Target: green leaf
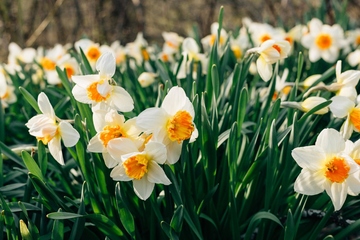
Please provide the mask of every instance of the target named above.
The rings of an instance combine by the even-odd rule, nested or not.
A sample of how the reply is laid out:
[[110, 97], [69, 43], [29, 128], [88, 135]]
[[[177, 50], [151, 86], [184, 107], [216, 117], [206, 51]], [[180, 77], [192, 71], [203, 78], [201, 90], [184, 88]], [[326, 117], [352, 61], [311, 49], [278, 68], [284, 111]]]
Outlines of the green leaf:
[[37, 177], [42, 181], [44, 181], [44, 178], [42, 173], [39, 167], [36, 163], [35, 161], [28, 152], [24, 151], [21, 152], [23, 160], [26, 166], [30, 173], [31, 173]]
[[76, 214], [78, 213], [64, 212], [52, 212], [54, 213], [50, 213], [46, 215], [47, 217], [48, 218], [56, 220], [59, 220], [70, 219], [82, 217], [85, 215]]
[[174, 214], [171, 220], [170, 225], [176, 232], [180, 233], [182, 228], [183, 218], [183, 209], [184, 209], [183, 205], [180, 205], [174, 212]]
[[0, 142], [0, 147], [2, 154], [3, 154], [10, 159], [23, 168], [25, 165], [23, 163], [22, 159], [17, 155], [9, 148], [2, 142]]
[[120, 185], [119, 181], [116, 185], [115, 190], [116, 204], [117, 202], [119, 217], [120, 215], [120, 220], [123, 225], [125, 229], [130, 235], [134, 240], [135, 238], [135, 224], [134, 219], [131, 213], [127, 207], [123, 202], [120, 190]]
[[[58, 240], [63, 240], [64, 238], [64, 221], [63, 223], [62, 219], [56, 219], [53, 224], [52, 235], [51, 234], [51, 239]], [[61, 213], [61, 209], [60, 210], [59, 208], [58, 213]]]
[[110, 237], [114, 239], [119, 239], [119, 237], [122, 237], [123, 239], [127, 239], [127, 238], [123, 233], [121, 229], [112, 221], [107, 217], [101, 214], [89, 214], [91, 215], [86, 215], [85, 217], [95, 224], [99, 230], [103, 232], [105, 235]]
[[250, 240], [251, 235], [254, 233], [255, 229], [259, 222], [259, 220], [266, 219], [273, 221], [279, 225], [283, 228], [283, 226], [278, 218], [273, 214], [269, 212], [262, 212], [260, 211], [253, 215], [248, 226], [245, 236], [245, 240]]
[[23, 87], [19, 87], [19, 91], [21, 92], [25, 99], [34, 109], [38, 114], [41, 114], [42, 113], [39, 107], [37, 102], [33, 96], [24, 88]]
[[165, 233], [169, 238], [169, 239], [174, 240], [178, 240], [179, 238], [177, 234], [172, 228], [169, 224], [163, 221], [160, 223], [161, 227]]
[[[77, 218], [75, 221], [75, 223], [73, 225], [69, 239], [70, 240], [75, 240], [80, 239], [84, 230], [85, 224], [85, 219], [83, 218]], [[78, 210], [78, 214], [80, 215], [84, 215], [85, 213], [85, 205], [84, 201], [86, 186], [87, 183], [84, 180], [82, 187], [80, 202], [80, 205]]]

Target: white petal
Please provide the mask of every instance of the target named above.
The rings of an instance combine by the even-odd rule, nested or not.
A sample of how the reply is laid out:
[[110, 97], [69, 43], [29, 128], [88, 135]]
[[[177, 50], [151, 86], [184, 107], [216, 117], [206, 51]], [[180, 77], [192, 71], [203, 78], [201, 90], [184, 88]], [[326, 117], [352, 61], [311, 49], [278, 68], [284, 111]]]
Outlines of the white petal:
[[119, 161], [121, 160], [121, 156], [130, 153], [137, 152], [139, 151], [134, 143], [130, 139], [126, 138], [117, 138], [109, 141], [107, 146], [107, 150], [110, 154], [115, 160]]
[[104, 82], [100, 84], [100, 82], [97, 86], [97, 91], [102, 97], [106, 97], [111, 91], [113, 87], [107, 82], [109, 81], [104, 81]]
[[334, 206], [335, 211], [336, 211], [340, 210], [344, 203], [345, 202], [348, 190], [347, 180], [342, 183], [333, 183], [329, 181], [326, 181], [325, 185], [325, 189], [327, 193], [330, 197]]
[[148, 167], [148, 172], [146, 176], [148, 181], [152, 183], [155, 183], [167, 185], [171, 184], [171, 182], [166, 175], [164, 171], [156, 162], [152, 161], [150, 161]]
[[269, 81], [273, 73], [272, 70], [272, 64], [268, 64], [261, 56], [257, 59], [256, 64], [256, 66], [259, 74], [261, 78], [265, 81]]
[[111, 156], [108, 152], [104, 152], [102, 153], [104, 160], [105, 164], [108, 168], [112, 168], [116, 166], [118, 163], [119, 165], [119, 161], [118, 161]]
[[330, 110], [334, 115], [336, 117], [343, 118], [348, 115], [348, 114], [350, 111], [355, 105], [355, 103], [348, 98], [343, 96], [333, 96], [335, 97], [331, 98], [332, 102], [329, 106]]
[[91, 138], [87, 147], [87, 150], [91, 152], [95, 152], [100, 153], [104, 152], [106, 149], [103, 144], [99, 137], [100, 133], [98, 133], [92, 138]]
[[61, 138], [59, 136], [55, 136], [51, 141], [49, 141], [48, 145], [49, 151], [50, 153], [53, 157], [59, 164], [64, 165], [64, 161], [61, 147], [61, 143], [60, 142]]
[[116, 86], [113, 88], [113, 92], [111, 98], [111, 104], [116, 107], [116, 109], [122, 112], [128, 112], [132, 111], [134, 107], [134, 103], [132, 98], [128, 92], [124, 89], [120, 87]]
[[161, 108], [165, 109], [166, 112], [170, 115], [174, 115], [180, 110], [184, 109], [184, 106], [187, 106], [187, 108], [192, 107], [192, 105], [185, 92], [181, 87], [176, 86], [171, 88], [165, 97], [162, 103]]
[[159, 142], [155, 142], [151, 141], [147, 143], [144, 150], [148, 155], [150, 155], [153, 160], [160, 164], [161, 164], [165, 163], [167, 156], [166, 148], [165, 145]]
[[336, 154], [343, 151], [345, 148], [345, 141], [341, 134], [336, 130], [335, 129], [327, 128], [328, 129], [323, 129], [318, 136], [315, 145], [322, 148], [327, 155], [332, 154]]
[[154, 183], [149, 182], [144, 176], [143, 178], [139, 180], [135, 180], [134, 178], [133, 183], [134, 191], [139, 198], [143, 200], [146, 200], [151, 194], [154, 188]]
[[313, 47], [309, 49], [309, 58], [311, 62], [315, 62], [319, 60], [321, 56], [321, 54], [320, 50], [314, 47]]
[[116, 67], [116, 61], [114, 56], [113, 53], [109, 52], [107, 52], [102, 55], [99, 58], [96, 63], [96, 70], [99, 71], [100, 75], [100, 78], [110, 79], [115, 73]]
[[67, 147], [71, 147], [75, 145], [78, 141], [80, 137], [79, 133], [77, 131], [71, 124], [67, 122], [61, 121], [59, 124], [60, 133], [63, 140], [65, 146]]
[[160, 128], [164, 128], [168, 119], [169, 116], [166, 111], [162, 108], [158, 108], [152, 107], [154, 108], [148, 108], [146, 109], [137, 116], [136, 121], [137, 126], [141, 129], [145, 131], [148, 130], [152, 132], [153, 131]]
[[38, 96], [38, 105], [42, 113], [53, 119], [55, 119], [55, 115], [54, 110], [48, 98], [45, 93], [41, 92]]
[[128, 177], [125, 171], [125, 169], [122, 164], [120, 164], [114, 168], [110, 173], [110, 177], [114, 179], [112, 180], [119, 181], [128, 181], [132, 180], [132, 179]]
[[323, 149], [322, 149], [317, 146], [306, 146], [304, 147], [299, 147], [292, 150], [291, 154], [294, 159], [301, 168], [305, 169], [309, 169], [312, 171], [316, 171], [320, 169], [322, 165], [321, 165], [324, 160], [326, 159], [326, 155]]
[[87, 90], [86, 89], [81, 87], [77, 85], [75, 85], [72, 90], [72, 93], [75, 99], [80, 102], [82, 103], [89, 104], [93, 102], [88, 96], [87, 94]]
[[177, 141], [173, 141], [175, 142], [170, 142], [167, 146], [167, 161], [165, 161], [169, 164], [175, 164], [179, 159], [181, 154], [182, 144], [183, 143], [177, 143]]
[[106, 125], [105, 117], [108, 112], [108, 110], [102, 109], [96, 109], [98, 110], [93, 110], [93, 121], [95, 129], [98, 132], [102, 131], [102, 130]]
[[101, 80], [99, 74], [93, 74], [91, 75], [78, 75], [72, 76], [72, 81], [77, 85], [83, 88], [87, 89], [92, 83], [97, 82]]
[[302, 169], [294, 184], [294, 190], [299, 193], [307, 195], [315, 195], [320, 193], [324, 191], [324, 187], [323, 186], [325, 179], [325, 177], [320, 175], [321, 174], [316, 174], [316, 172], [310, 171], [307, 169]]

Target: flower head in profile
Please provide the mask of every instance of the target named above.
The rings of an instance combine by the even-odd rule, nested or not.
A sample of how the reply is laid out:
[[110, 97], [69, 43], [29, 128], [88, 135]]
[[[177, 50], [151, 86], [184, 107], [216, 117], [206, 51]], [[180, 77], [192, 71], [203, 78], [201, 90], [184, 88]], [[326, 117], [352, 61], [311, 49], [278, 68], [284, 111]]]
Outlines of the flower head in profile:
[[321, 58], [325, 61], [330, 63], [335, 62], [338, 58], [340, 49], [344, 47], [345, 41], [344, 36], [344, 32], [340, 25], [336, 24], [332, 26], [327, 25], [322, 23], [318, 18], [314, 18], [308, 23], [309, 32], [302, 37], [301, 42], [303, 46], [309, 50], [309, 58], [311, 62], [316, 62]]
[[1, 68], [0, 71], [0, 96], [1, 102], [0, 107], [6, 108], [7, 107], [11, 104], [17, 101], [17, 98], [15, 92], [15, 87], [7, 83], [5, 75], [1, 72]]
[[70, 123], [66, 121], [60, 120], [55, 116], [54, 110], [48, 98], [45, 93], [41, 92], [38, 97], [38, 106], [42, 113], [35, 116], [30, 119], [25, 125], [29, 128], [30, 135], [35, 136], [38, 141], [42, 141], [44, 145], [48, 145], [49, 151], [56, 161], [64, 166], [64, 161], [61, 146], [61, 139], [66, 147], [71, 147], [75, 145], [79, 139], [80, 136], [78, 132], [72, 127]]
[[345, 141], [339, 132], [333, 129], [323, 129], [317, 138], [315, 145], [295, 148], [292, 152], [292, 156], [296, 162], [302, 169], [294, 184], [294, 188], [296, 192], [307, 195], [315, 195], [325, 191], [330, 197], [336, 211], [341, 209], [346, 199], [347, 193], [352, 195], [360, 193], [360, 180], [358, 176], [359, 166], [345, 151]]
[[159, 164], [164, 164], [166, 160], [166, 148], [162, 143], [151, 141], [146, 144], [144, 149], [140, 152], [134, 142], [126, 138], [119, 138], [111, 141], [108, 149], [113, 158], [117, 159], [120, 163], [111, 171], [110, 176], [116, 181], [132, 181], [134, 190], [136, 194], [140, 199], [145, 200], [150, 196], [154, 188], [155, 184], [162, 184], [167, 185], [172, 184]]
[[97, 74], [78, 76], [72, 76], [72, 79], [76, 84], [72, 90], [72, 93], [77, 101], [88, 104], [92, 104], [92, 107], [98, 109], [113, 109], [124, 112], [128, 112], [132, 110], [134, 106], [133, 100], [127, 91], [123, 88], [119, 86], [116, 86], [112, 78], [115, 73], [116, 65], [115, 58], [113, 54], [108, 52], [100, 56], [96, 64], [96, 69], [100, 72]]
[[287, 58], [291, 48], [289, 42], [285, 40], [275, 40], [271, 39], [261, 43], [260, 47], [249, 49], [248, 53], [255, 53], [259, 54], [256, 64], [257, 69], [260, 76], [264, 81], [269, 81], [273, 73], [273, 69], [272, 64], [273, 64], [280, 60]]
[[139, 147], [143, 144], [143, 140], [138, 136], [142, 133], [136, 126], [136, 119], [134, 118], [130, 119], [126, 121], [124, 116], [119, 114], [114, 110], [107, 111], [107, 110], [100, 109], [93, 112], [93, 116], [94, 126], [97, 132], [97, 133], [94, 137], [90, 139], [87, 149], [91, 152], [97, 152], [102, 153], [104, 160], [105, 164], [108, 168], [112, 168], [119, 163], [109, 154], [107, 149], [110, 141], [114, 139], [121, 138], [127, 138], [133, 141], [136, 146]]
[[181, 87], [172, 87], [165, 97], [160, 108], [149, 108], [140, 113], [137, 118], [137, 126], [145, 131], [143, 132], [151, 133], [153, 134], [153, 138], [165, 144], [167, 151], [167, 163], [173, 164], [179, 160], [182, 144], [184, 140], [195, 141], [198, 135], [198, 132], [194, 123], [195, 112], [192, 104]]

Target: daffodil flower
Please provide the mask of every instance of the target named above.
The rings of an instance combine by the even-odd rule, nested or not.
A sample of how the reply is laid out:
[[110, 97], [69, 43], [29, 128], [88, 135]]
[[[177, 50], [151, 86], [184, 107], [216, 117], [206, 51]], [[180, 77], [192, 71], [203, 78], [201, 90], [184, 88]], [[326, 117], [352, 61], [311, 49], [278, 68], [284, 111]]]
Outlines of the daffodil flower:
[[93, 120], [94, 118], [94, 126], [97, 132], [97, 133], [89, 142], [87, 149], [91, 152], [95, 152], [102, 153], [104, 160], [105, 164], [108, 168], [112, 168], [118, 164], [118, 163], [108, 152], [107, 148], [110, 141], [117, 138], [128, 138], [135, 142], [136, 147], [140, 147], [143, 143], [142, 139], [138, 136], [142, 133], [136, 126], [136, 120], [135, 118], [125, 121], [124, 116], [119, 114], [114, 110], [109, 111], [100, 109], [101, 110], [94, 111]]
[[339, 132], [334, 129], [323, 129], [320, 133], [316, 140], [315, 145], [295, 148], [292, 152], [292, 156], [296, 162], [302, 169], [294, 184], [294, 188], [296, 192], [307, 195], [315, 195], [325, 191], [330, 197], [336, 211], [340, 210], [346, 199], [347, 194], [356, 194], [360, 192], [360, 180], [358, 177], [359, 166], [349, 155], [344, 152], [345, 148], [345, 141]]
[[38, 106], [42, 113], [37, 115], [33, 117], [25, 124], [29, 129], [30, 135], [35, 136], [38, 141], [42, 141], [44, 145], [48, 145], [49, 151], [50, 153], [59, 164], [64, 165], [64, 161], [61, 146], [61, 139], [66, 147], [71, 147], [75, 145], [79, 139], [80, 135], [71, 125], [71, 124], [66, 121], [59, 120], [56, 116], [53, 108], [49, 101], [49, 100], [45, 93], [41, 92], [38, 96]]
[[[291, 102], [285, 101], [281, 102], [281, 106], [284, 107], [289, 107], [298, 109], [304, 112], [308, 112], [315, 107], [327, 101], [325, 98], [320, 97], [316, 97], [314, 96], [315, 97], [310, 97], [301, 102]], [[329, 111], [329, 107], [325, 107], [313, 113], [316, 114], [321, 115], [325, 114]]]
[[128, 92], [123, 88], [115, 85], [112, 77], [115, 73], [116, 65], [115, 56], [109, 52], [102, 55], [98, 60], [96, 64], [96, 68], [99, 72], [99, 74], [86, 75], [82, 76], [72, 76], [72, 79], [76, 84], [72, 90], [73, 95], [77, 101], [88, 104], [92, 104], [92, 108], [103, 109], [107, 109], [109, 108], [124, 112], [129, 112], [134, 108], [134, 104], [132, 99]]
[[17, 98], [15, 92], [14, 93], [15, 87], [7, 83], [5, 75], [1, 72], [0, 73], [0, 96], [1, 102], [0, 107], [5, 108], [9, 106], [9, 104], [13, 103], [17, 101]]
[[172, 164], [176, 163], [180, 156], [182, 144], [184, 140], [188, 140], [193, 143], [199, 134], [193, 121], [194, 121], [195, 112], [192, 104], [181, 87], [172, 87], [165, 97], [160, 108], [149, 108], [140, 113], [137, 118], [137, 123], [138, 127], [143, 129], [145, 132], [152, 133], [154, 138], [164, 143], [167, 149], [167, 163]]
[[154, 188], [155, 183], [167, 185], [171, 184], [171, 182], [167, 177], [163, 169], [158, 164], [164, 164], [166, 160], [166, 148], [162, 143], [150, 141], [145, 146], [144, 151], [139, 151], [134, 142], [129, 139], [123, 138], [119, 138], [110, 141], [108, 150], [111, 155], [120, 162], [111, 172], [110, 175], [115, 181], [132, 181], [134, 190], [136, 194], [140, 199], [145, 200], [150, 196]]
[[272, 64], [287, 57], [290, 51], [290, 45], [288, 41], [284, 40], [275, 40], [271, 39], [261, 43], [260, 47], [249, 49], [246, 53], [254, 53], [260, 54], [256, 62], [256, 66], [259, 74], [261, 78], [265, 81], [269, 81], [272, 75], [273, 71]]
[[319, 19], [313, 18], [309, 23], [309, 33], [304, 35], [301, 40], [301, 42], [304, 47], [309, 49], [309, 58], [311, 62], [316, 62], [321, 58], [325, 61], [330, 63], [335, 62], [338, 58], [340, 49], [344, 47], [345, 41], [344, 36], [344, 32], [340, 25], [336, 24], [332, 26], [327, 25], [322, 23]]
[[344, 96], [352, 100], [355, 100], [357, 93], [355, 88], [359, 81], [360, 77], [360, 71], [358, 70], [348, 70], [344, 72], [341, 72], [341, 67], [342, 63], [340, 59], [336, 65], [336, 82], [333, 83], [328, 86], [324, 85], [319, 85], [311, 88], [303, 95], [307, 96], [314, 91], [319, 90], [324, 90], [328, 91], [335, 92], [337, 96]]
[[336, 96], [331, 99], [333, 101], [332, 102], [329, 106], [330, 110], [336, 118], [346, 118], [340, 130], [340, 131], [345, 139], [349, 139], [353, 131], [360, 132], [360, 105], [355, 105], [355, 102], [354, 102], [348, 98], [343, 96]]

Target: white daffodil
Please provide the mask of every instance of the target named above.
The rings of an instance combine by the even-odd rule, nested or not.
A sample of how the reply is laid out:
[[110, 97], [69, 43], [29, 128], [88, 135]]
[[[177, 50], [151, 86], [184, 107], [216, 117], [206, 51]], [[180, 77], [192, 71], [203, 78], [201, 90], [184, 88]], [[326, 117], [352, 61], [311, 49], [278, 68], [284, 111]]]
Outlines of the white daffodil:
[[211, 24], [211, 31], [210, 35], [208, 35], [201, 39], [201, 44], [202, 42], [203, 47], [207, 53], [210, 52], [211, 48], [215, 43], [216, 38], [218, 41], [218, 51], [220, 54], [221, 55], [222, 53], [228, 38], [228, 35], [226, 31], [222, 28], [220, 31], [220, 37], [218, 40], [218, 35], [219, 23], [217, 22], [215, 22]]
[[360, 49], [356, 49], [355, 51], [349, 53], [347, 59], [347, 60], [350, 65], [350, 66], [354, 67], [360, 64]]
[[140, 74], [138, 78], [138, 81], [143, 88], [150, 86], [151, 84], [155, 82], [155, 78], [157, 77], [157, 74], [150, 72], [144, 72]]
[[[300, 110], [304, 112], [308, 112], [315, 107], [327, 101], [326, 99], [321, 97], [317, 97], [313, 96], [314, 97], [310, 97], [301, 102], [292, 102], [282, 101], [281, 104], [282, 107], [286, 107], [295, 108]], [[313, 113], [314, 114], [322, 115], [327, 113], [329, 111], [329, 107], [325, 107]]]
[[321, 58], [325, 61], [330, 63], [335, 62], [338, 58], [340, 49], [344, 47], [345, 40], [344, 37], [344, 32], [340, 25], [336, 24], [332, 26], [327, 25], [322, 23], [319, 19], [314, 18], [308, 23], [309, 29], [309, 33], [304, 35], [301, 40], [302, 45], [309, 50], [309, 58], [311, 62], [316, 62]]
[[145, 200], [150, 196], [154, 188], [155, 183], [167, 185], [171, 184], [164, 171], [158, 164], [164, 164], [166, 160], [166, 148], [162, 143], [150, 141], [145, 146], [144, 151], [139, 151], [134, 142], [129, 139], [123, 138], [118, 138], [109, 142], [109, 153], [120, 162], [111, 172], [110, 175], [115, 181], [128, 181], [132, 180], [135, 193], [140, 199]]
[[135, 118], [125, 121], [124, 116], [119, 114], [114, 110], [109, 111], [100, 109], [95, 111], [93, 115], [94, 122], [94, 126], [97, 132], [97, 133], [89, 142], [87, 149], [88, 151], [102, 153], [104, 160], [105, 164], [108, 168], [112, 168], [118, 164], [118, 163], [108, 152], [107, 148], [109, 143], [112, 139], [121, 138], [128, 138], [132, 140], [138, 148], [143, 144], [143, 140], [139, 136], [142, 132], [135, 126], [136, 122]]
[[112, 77], [115, 73], [116, 65], [115, 58], [113, 54], [108, 52], [102, 55], [98, 60], [96, 64], [96, 68], [99, 72], [99, 74], [86, 75], [82, 76], [72, 76], [72, 79], [76, 84], [72, 90], [73, 95], [77, 101], [88, 104], [92, 104], [93, 110], [94, 108], [101, 109], [107, 109], [109, 108], [124, 112], [128, 112], [132, 110], [134, 106], [133, 100], [127, 91], [123, 88], [115, 85]]
[[284, 40], [275, 40], [271, 39], [262, 43], [259, 47], [250, 49], [246, 52], [251, 53], [255, 53], [260, 54], [256, 62], [256, 66], [259, 74], [261, 78], [265, 81], [269, 81], [272, 75], [273, 71], [272, 64], [287, 57], [290, 51], [290, 45], [288, 41]]
[[89, 63], [94, 69], [95, 64], [102, 54], [103, 53], [105, 52], [101, 47], [99, 43], [96, 43], [89, 39], [88, 39], [84, 38], [86, 39], [81, 39], [75, 42], [74, 45], [75, 48], [79, 53], [81, 48], [84, 53], [84, 54], [89, 62]]
[[3, 108], [9, 107], [7, 106], [17, 101], [17, 97], [15, 93], [15, 87], [7, 83], [6, 78], [2, 71], [0, 71], [0, 94], [1, 104]]
[[250, 44], [248, 34], [245, 28], [243, 27], [242, 27], [239, 32], [238, 36], [235, 39], [233, 35], [230, 35], [230, 41], [229, 39], [230, 47], [236, 59], [239, 60], [244, 56], [245, 51], [249, 48]]
[[303, 95], [307, 97], [310, 93], [316, 90], [324, 90], [328, 91], [335, 92], [337, 96], [343, 96], [355, 101], [355, 100], [357, 96], [356, 85], [358, 84], [360, 77], [360, 71], [358, 70], [348, 70], [344, 72], [341, 72], [341, 67], [342, 63], [340, 59], [336, 65], [336, 82], [333, 83], [328, 86], [324, 85], [319, 85], [311, 88]]
[[[207, 72], [207, 59], [204, 54], [200, 53], [200, 48], [194, 39], [189, 37], [185, 39], [184, 40], [182, 46], [182, 51], [183, 59], [179, 68], [178, 75], [177, 73], [177, 78], [180, 79], [186, 78], [187, 74], [189, 74], [190, 72], [190, 66], [193, 61], [192, 77], [195, 79], [197, 75], [197, 69], [199, 64], [201, 64], [202, 72], [205, 75]], [[174, 68], [177, 69], [177, 66]]]
[[75, 145], [78, 141], [80, 136], [78, 132], [73, 128], [71, 124], [66, 121], [59, 121], [55, 114], [52, 106], [50, 103], [48, 98], [45, 93], [41, 92], [38, 96], [38, 105], [42, 113], [37, 115], [33, 117], [25, 124], [29, 129], [30, 135], [35, 136], [38, 141], [42, 141], [44, 145], [48, 145], [49, 151], [56, 161], [62, 165], [64, 165], [64, 161], [61, 146], [61, 138], [66, 147], [71, 147]]
[[164, 143], [167, 149], [167, 163], [172, 164], [176, 163], [180, 157], [181, 149], [183, 141], [189, 139], [191, 143], [197, 138], [198, 132], [194, 123], [195, 112], [192, 104], [181, 87], [172, 87], [165, 97], [160, 108], [149, 108], [140, 113], [137, 118], [137, 123], [138, 127], [143, 129], [147, 133], [152, 133], [154, 138]]
[[333, 101], [332, 102], [329, 106], [330, 110], [336, 118], [345, 118], [346, 116], [346, 119], [342, 126], [340, 131], [345, 139], [349, 139], [353, 131], [360, 132], [360, 105], [355, 106], [355, 102], [346, 97], [342, 96], [336, 96], [331, 99]]
[[317, 138], [315, 145], [295, 148], [292, 152], [292, 156], [296, 162], [302, 169], [294, 184], [294, 188], [296, 192], [307, 195], [315, 195], [325, 191], [330, 197], [336, 211], [340, 210], [346, 199], [347, 194], [354, 195], [360, 192], [360, 181], [358, 174], [360, 167], [345, 151], [345, 141], [339, 132], [333, 129], [323, 129]]

